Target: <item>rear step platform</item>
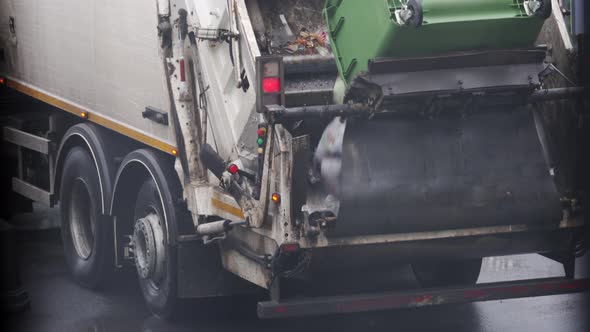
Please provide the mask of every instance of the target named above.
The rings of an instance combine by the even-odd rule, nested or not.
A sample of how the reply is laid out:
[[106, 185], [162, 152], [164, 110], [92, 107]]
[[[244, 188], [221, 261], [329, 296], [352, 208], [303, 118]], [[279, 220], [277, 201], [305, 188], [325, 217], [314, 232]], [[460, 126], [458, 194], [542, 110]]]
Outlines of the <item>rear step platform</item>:
[[333, 296], [288, 300], [281, 302], [268, 301], [258, 303], [258, 316], [262, 319], [273, 319], [303, 316], [312, 316], [361, 312], [396, 309], [421, 307], [445, 304], [451, 304], [543, 296], [552, 295], [585, 292], [589, 290], [590, 279], [547, 278], [479, 284], [474, 286], [436, 288], [369, 294], [362, 294], [347, 296]]

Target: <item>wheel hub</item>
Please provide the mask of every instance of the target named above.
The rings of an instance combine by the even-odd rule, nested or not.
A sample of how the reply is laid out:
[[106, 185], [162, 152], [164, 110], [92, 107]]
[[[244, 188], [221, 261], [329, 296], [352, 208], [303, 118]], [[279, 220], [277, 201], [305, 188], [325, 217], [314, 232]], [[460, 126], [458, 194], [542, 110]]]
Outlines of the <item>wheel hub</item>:
[[135, 223], [134, 230], [133, 239], [136, 267], [141, 278], [150, 279], [155, 282], [160, 281], [164, 274], [165, 255], [163, 230], [161, 226], [159, 216], [153, 213], [149, 213], [146, 217], [138, 219]]

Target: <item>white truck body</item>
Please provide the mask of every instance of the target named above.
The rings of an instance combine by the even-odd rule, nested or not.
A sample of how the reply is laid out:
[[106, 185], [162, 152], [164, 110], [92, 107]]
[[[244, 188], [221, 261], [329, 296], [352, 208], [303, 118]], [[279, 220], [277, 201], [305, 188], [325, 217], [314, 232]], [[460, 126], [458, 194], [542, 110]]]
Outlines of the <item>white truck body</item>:
[[[169, 114], [170, 101], [157, 32], [158, 18], [156, 1], [128, 1], [122, 4], [117, 1], [93, 1], [89, 3], [74, 1], [24, 1], [2, 0], [0, 4], [2, 26], [9, 27], [9, 17], [15, 17], [15, 34], [8, 29], [0, 29], [0, 40], [4, 49], [6, 61], [0, 64], [0, 71], [15, 82], [31, 89], [31, 93], [42, 94], [59, 106], [71, 105], [65, 109], [84, 111], [99, 117], [112, 125], [125, 127], [124, 134], [134, 137], [141, 135], [139, 139], [168, 153], [176, 146], [173, 126], [163, 126], [141, 116], [147, 105]], [[211, 125], [217, 133], [216, 144], [224, 158], [236, 154], [238, 142], [254, 108], [255, 88], [245, 93], [234, 87], [237, 83], [227, 44], [212, 45], [201, 48], [205, 75], [211, 78], [209, 96], [212, 109], [223, 110], [211, 114]], [[195, 11], [194, 23], [204, 27], [218, 28], [228, 24], [227, 5], [221, 1], [187, 1], [182, 5]], [[246, 34], [242, 64], [249, 77], [255, 77], [254, 58], [260, 55], [253, 36], [244, 2], [240, 1], [240, 28]]]
[[6, 61], [1, 64], [0, 70], [16, 82], [59, 103], [72, 106], [65, 109], [84, 111], [130, 130], [158, 141], [158, 146], [176, 146], [172, 127], [160, 125], [143, 118], [142, 113], [147, 105], [166, 111], [170, 109], [166, 86], [166, 79], [162, 74], [162, 60], [158, 51], [158, 38], [153, 29], [157, 25], [156, 4], [151, 1], [128, 1], [123, 4], [117, 1], [95, 1], [82, 3], [77, 1], [21, 1], [3, 0], [0, 4], [3, 28], [8, 26], [10, 16], [15, 18], [15, 33], [11, 33], [10, 29], [1, 29], [0, 36], [5, 51]]

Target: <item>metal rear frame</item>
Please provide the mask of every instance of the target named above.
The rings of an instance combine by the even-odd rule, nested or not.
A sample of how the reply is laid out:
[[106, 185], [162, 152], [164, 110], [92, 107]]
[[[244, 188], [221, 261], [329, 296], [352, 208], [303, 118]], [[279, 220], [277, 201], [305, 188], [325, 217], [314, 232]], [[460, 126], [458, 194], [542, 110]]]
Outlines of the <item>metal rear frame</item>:
[[277, 302], [271, 301], [259, 302], [257, 310], [260, 319], [272, 319], [305, 316], [313, 316], [333, 314], [342, 314], [372, 311], [423, 307], [446, 304], [452, 304], [544, 296], [551, 295], [588, 292], [590, 284], [590, 279], [549, 278], [489, 283], [466, 287], [452, 287], [408, 290], [347, 296], [332, 296], [291, 300]]

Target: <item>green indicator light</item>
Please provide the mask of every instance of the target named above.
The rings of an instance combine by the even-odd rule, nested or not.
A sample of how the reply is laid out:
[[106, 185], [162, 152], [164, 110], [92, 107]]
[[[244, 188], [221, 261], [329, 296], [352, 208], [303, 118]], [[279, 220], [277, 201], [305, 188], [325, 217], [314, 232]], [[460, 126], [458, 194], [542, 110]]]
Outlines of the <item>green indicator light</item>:
[[258, 139], [257, 141], [259, 146], [262, 146], [264, 143], [264, 139], [262, 138], [258, 138]]

